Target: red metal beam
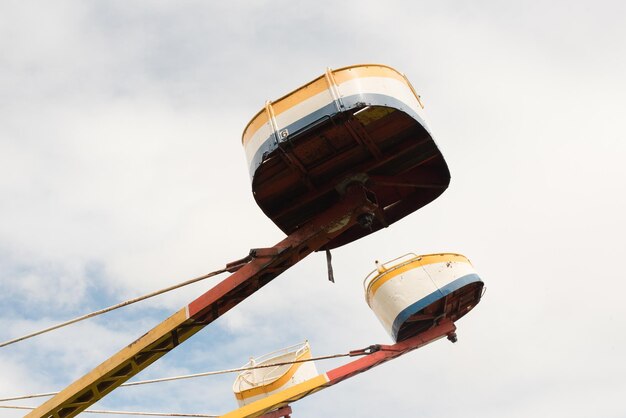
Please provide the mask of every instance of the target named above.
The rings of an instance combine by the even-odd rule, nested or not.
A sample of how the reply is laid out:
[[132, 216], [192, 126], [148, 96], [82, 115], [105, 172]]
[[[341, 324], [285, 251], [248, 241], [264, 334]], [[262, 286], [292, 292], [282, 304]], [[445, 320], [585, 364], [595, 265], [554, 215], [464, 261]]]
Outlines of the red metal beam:
[[292, 410], [290, 406], [286, 406], [273, 411], [272, 411], [261, 416], [260, 418], [290, 418], [290, 414], [292, 414]]
[[332, 370], [326, 373], [329, 381], [324, 387], [329, 387], [347, 379], [409, 352], [428, 344], [445, 336], [453, 336], [457, 327], [449, 320], [443, 320], [439, 325], [396, 344], [392, 345], [383, 345], [377, 346], [378, 350], [366, 356]]

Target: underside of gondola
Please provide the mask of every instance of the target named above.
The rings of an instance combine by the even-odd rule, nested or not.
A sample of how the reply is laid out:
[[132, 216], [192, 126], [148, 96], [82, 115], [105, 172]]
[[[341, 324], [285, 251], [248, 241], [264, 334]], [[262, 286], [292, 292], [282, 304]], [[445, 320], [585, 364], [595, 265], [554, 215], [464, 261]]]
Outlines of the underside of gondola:
[[400, 111], [393, 111], [365, 126], [358, 120], [358, 112], [372, 112], [364, 107], [351, 112], [343, 112], [324, 119], [316, 125], [290, 136], [279, 144], [275, 152], [268, 156], [254, 174], [253, 183], [254, 197], [261, 208], [287, 235], [310, 218], [338, 202], [346, 187], [355, 182], [363, 184], [375, 197], [381, 211], [365, 222], [372, 222], [365, 227], [355, 226], [328, 244], [327, 248], [338, 247], [391, 224], [420, 208], [437, 198], [448, 186], [450, 178], [446, 163], [428, 132], [408, 115]]

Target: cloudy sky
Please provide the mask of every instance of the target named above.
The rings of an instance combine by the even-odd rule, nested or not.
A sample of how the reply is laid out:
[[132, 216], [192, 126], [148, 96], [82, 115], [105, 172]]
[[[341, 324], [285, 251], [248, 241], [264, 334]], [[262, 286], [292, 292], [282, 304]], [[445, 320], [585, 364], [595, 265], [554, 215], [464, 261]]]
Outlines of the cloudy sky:
[[[5, 340], [204, 273], [247, 254], [249, 248], [271, 246], [284, 237], [253, 202], [240, 136], [243, 128], [266, 99], [275, 99], [322, 73], [324, 69], [360, 63], [385, 63], [405, 72], [425, 101], [428, 121], [452, 171], [452, 185], [438, 200], [393, 226], [333, 252], [336, 284], [327, 282], [324, 255], [315, 253], [140, 375], [141, 379], [236, 367], [255, 356], [309, 338], [315, 355], [331, 354], [391, 341], [365, 303], [360, 283], [376, 259], [387, 260], [405, 253], [460, 252], [470, 258], [489, 289], [479, 307], [458, 323], [458, 344], [440, 341], [292, 405], [295, 417], [351, 416], [358, 417], [624, 417], [626, 318], [624, 274], [620, 267], [625, 249], [626, 113], [626, 6], [617, 1], [498, 2], [361, 1], [338, 2], [64, 1], [53, 2], [5, 1], [0, 6], [0, 340]], [[205, 282], [112, 314], [0, 349], [0, 397], [61, 389], [213, 285]], [[224, 413], [236, 407], [230, 388], [234, 375], [116, 390], [94, 408], [207, 413]], [[2, 417], [20, 417], [24, 412], [2, 411]], [[343, 362], [318, 363], [325, 371]], [[13, 404], [39, 405], [36, 399]]]

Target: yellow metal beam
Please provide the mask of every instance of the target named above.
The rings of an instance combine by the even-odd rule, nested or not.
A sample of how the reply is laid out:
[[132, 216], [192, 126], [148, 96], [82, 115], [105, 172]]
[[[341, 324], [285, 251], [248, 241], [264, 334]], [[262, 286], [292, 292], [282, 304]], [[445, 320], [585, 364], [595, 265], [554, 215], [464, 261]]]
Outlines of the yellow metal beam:
[[202, 326], [196, 326], [187, 323], [186, 309], [183, 308], [135, 341], [101, 364], [92, 371], [66, 388], [54, 397], [26, 415], [27, 418], [44, 417], [65, 418], [74, 416], [86, 407], [96, 402], [128, 379], [147, 367], [167, 352], [202, 328]]
[[329, 381], [326, 374], [322, 374], [299, 384], [295, 385], [280, 392], [259, 400], [221, 416], [221, 418], [231, 418], [258, 417], [268, 412], [281, 407], [323, 389], [325, 384]]

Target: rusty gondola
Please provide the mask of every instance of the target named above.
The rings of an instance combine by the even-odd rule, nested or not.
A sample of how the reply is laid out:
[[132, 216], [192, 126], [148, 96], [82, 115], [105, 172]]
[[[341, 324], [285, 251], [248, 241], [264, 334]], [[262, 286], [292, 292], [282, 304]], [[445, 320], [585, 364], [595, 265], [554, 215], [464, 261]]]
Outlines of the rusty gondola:
[[389, 225], [433, 201], [447, 188], [450, 178], [448, 167], [425, 122], [422, 102], [406, 77], [391, 67], [380, 65], [357, 65], [334, 70], [328, 69], [325, 74], [273, 102], [268, 101], [245, 128], [242, 139], [248, 162], [254, 198], [266, 215], [285, 233], [289, 234], [337, 203], [348, 185], [361, 183], [378, 203], [377, 213], [362, 215], [360, 222], [329, 242], [324, 249], [341, 246]]

